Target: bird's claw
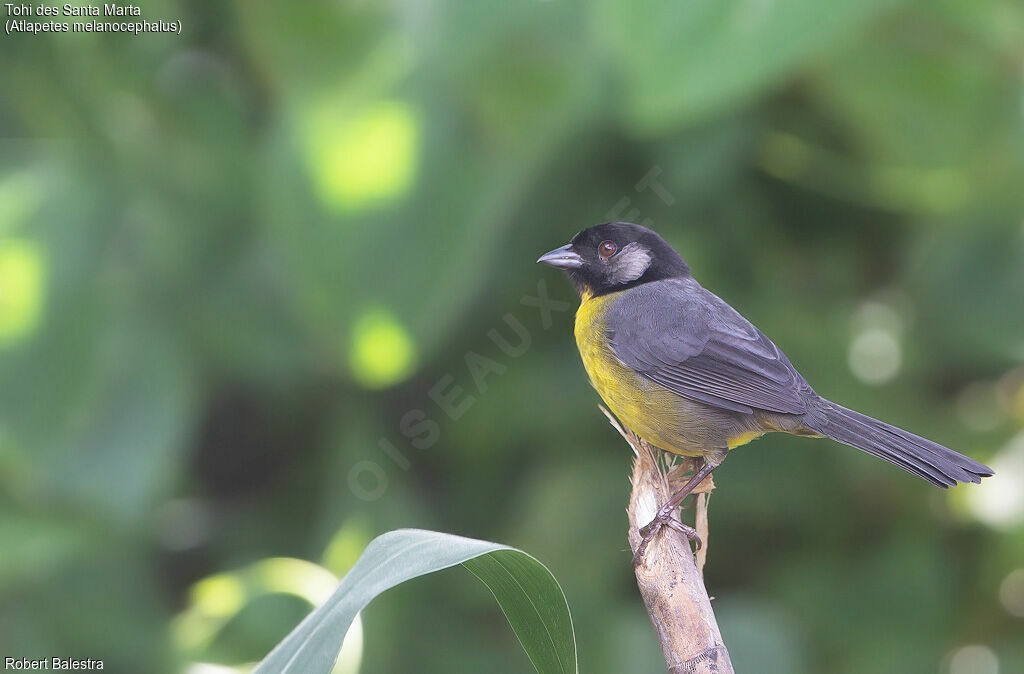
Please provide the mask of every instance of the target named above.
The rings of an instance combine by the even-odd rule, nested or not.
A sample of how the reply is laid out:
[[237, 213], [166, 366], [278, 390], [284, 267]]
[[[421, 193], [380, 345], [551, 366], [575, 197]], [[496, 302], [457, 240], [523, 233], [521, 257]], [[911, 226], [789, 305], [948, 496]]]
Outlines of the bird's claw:
[[700, 550], [702, 546], [702, 541], [697, 531], [693, 528], [683, 523], [670, 512], [659, 511], [655, 518], [649, 523], [639, 529], [641, 541], [634, 555], [633, 561], [634, 567], [638, 566], [642, 561], [647, 548], [650, 543], [663, 527], [668, 527], [681, 533], [690, 541], [694, 541], [696, 550]]

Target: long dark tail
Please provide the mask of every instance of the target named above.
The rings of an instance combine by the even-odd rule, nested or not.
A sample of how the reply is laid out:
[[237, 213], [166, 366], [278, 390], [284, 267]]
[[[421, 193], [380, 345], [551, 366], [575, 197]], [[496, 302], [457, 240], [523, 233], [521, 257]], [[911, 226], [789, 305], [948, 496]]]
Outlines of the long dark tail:
[[822, 406], [805, 416], [805, 425], [815, 432], [866, 452], [896, 465], [915, 475], [943, 488], [962, 482], [980, 483], [981, 478], [993, 475], [993, 470], [981, 463], [929, 440], [828, 401], [822, 400]]

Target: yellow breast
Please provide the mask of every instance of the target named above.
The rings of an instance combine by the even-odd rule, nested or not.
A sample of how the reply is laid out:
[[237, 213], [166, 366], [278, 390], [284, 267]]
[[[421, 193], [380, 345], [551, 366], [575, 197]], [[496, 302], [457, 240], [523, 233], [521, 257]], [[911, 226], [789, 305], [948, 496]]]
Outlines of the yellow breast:
[[620, 421], [650, 443], [663, 450], [685, 456], [702, 456], [724, 447], [731, 449], [745, 444], [762, 435], [765, 430], [748, 430], [724, 424], [724, 418], [711, 416], [705, 406], [682, 397], [644, 377], [622, 363], [614, 354], [606, 338], [605, 314], [610, 303], [616, 300], [614, 293], [597, 297], [584, 296], [576, 316], [575, 335], [578, 348], [590, 381], [608, 407]]
[[[644, 378], [617, 359], [607, 342], [604, 319], [609, 303], [615, 300], [614, 294], [595, 297], [585, 295], [576, 316], [575, 333], [577, 345], [585, 368], [592, 384], [611, 411], [628, 427], [650, 443], [664, 450], [688, 456], [703, 455], [702, 449], [686, 442], [688, 421], [684, 401], [668, 390]], [[689, 422], [697, 421], [690, 417]]]

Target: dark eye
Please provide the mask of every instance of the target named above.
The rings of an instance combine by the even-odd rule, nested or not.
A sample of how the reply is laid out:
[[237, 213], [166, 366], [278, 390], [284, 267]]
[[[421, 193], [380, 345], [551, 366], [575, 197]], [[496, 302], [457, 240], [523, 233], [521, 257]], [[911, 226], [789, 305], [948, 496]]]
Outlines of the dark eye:
[[617, 245], [613, 241], [605, 240], [599, 244], [598, 251], [602, 258], [607, 259], [614, 255], [618, 249]]

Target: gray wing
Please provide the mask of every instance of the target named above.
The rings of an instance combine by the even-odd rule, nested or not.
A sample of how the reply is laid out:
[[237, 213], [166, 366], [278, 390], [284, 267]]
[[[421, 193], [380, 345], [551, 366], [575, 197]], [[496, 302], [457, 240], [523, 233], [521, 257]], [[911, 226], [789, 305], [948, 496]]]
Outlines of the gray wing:
[[774, 343], [725, 302], [690, 278], [665, 280], [641, 285], [627, 291], [609, 309], [606, 318], [606, 331], [613, 351], [620, 361], [649, 379], [684, 397], [725, 409], [750, 414], [756, 409], [788, 414], [801, 414], [807, 411], [806, 395], [814, 392]]

